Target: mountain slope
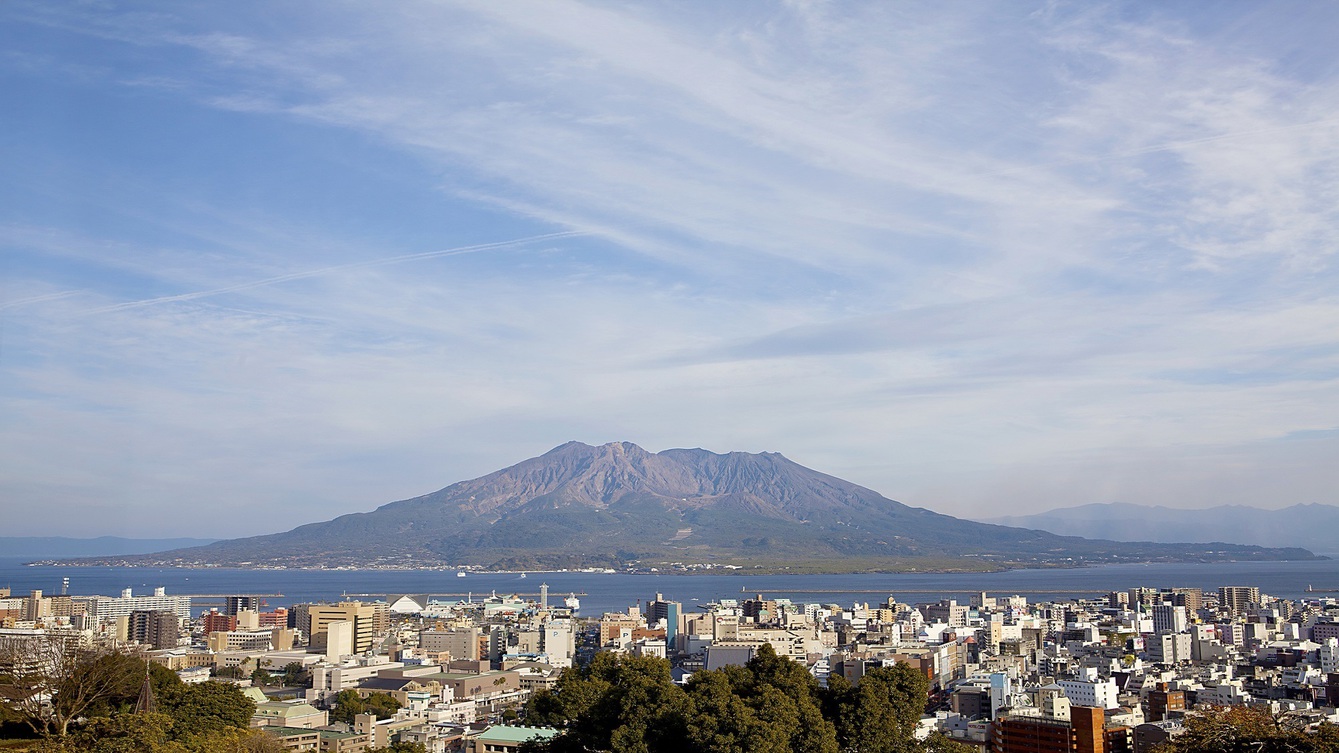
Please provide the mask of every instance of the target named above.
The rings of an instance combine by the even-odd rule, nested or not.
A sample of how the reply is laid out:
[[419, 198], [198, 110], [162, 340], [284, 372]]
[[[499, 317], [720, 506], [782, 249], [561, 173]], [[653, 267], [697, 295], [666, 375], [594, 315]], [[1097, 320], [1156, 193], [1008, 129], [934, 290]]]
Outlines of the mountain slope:
[[48, 537], [0, 537], [0, 556], [11, 557], [77, 557], [146, 554], [207, 544], [216, 540], [207, 538], [184, 538], [144, 539], [107, 536], [92, 538]]
[[863, 487], [805, 468], [775, 453], [713, 453], [699, 449], [676, 449], [652, 454], [631, 443], [612, 443], [596, 447], [572, 442], [505, 469], [416, 498], [271, 535], [226, 541], [137, 560], [156, 563], [309, 566], [355, 565], [370, 566], [470, 564], [525, 568], [619, 565], [632, 561], [733, 562], [849, 561], [853, 558], [890, 563], [933, 558], [940, 562], [1010, 564], [1106, 562], [1124, 560], [1310, 557], [1304, 550], [1285, 552], [1219, 545], [1189, 549], [1155, 544], [1115, 544], [961, 520], [897, 503]]
[[1218, 541], [1276, 547], [1300, 547], [1323, 553], [1339, 553], [1339, 544], [1333, 533], [1339, 530], [1339, 506], [1301, 503], [1278, 511], [1238, 505], [1228, 505], [1191, 510], [1123, 503], [1106, 503], [1056, 509], [1031, 515], [993, 518], [981, 522], [1040, 529], [1063, 535], [1106, 538], [1119, 541], [1192, 542]]

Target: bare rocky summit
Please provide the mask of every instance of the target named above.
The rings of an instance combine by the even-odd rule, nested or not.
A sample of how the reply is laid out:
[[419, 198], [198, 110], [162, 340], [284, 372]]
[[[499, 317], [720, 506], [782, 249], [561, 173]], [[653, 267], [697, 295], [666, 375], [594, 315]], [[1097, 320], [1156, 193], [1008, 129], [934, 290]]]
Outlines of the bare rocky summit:
[[459, 482], [436, 492], [277, 534], [232, 540], [123, 561], [141, 563], [264, 566], [433, 566], [465, 564], [524, 569], [679, 562], [759, 565], [772, 569], [809, 562], [828, 570], [985, 568], [1122, 561], [1310, 558], [1305, 550], [1239, 546], [1118, 543], [968, 521], [900, 504], [871, 490], [804, 467], [776, 453], [715, 453], [700, 449], [670, 449], [655, 454], [625, 442], [593, 446], [571, 441], [539, 456], [476, 479]]

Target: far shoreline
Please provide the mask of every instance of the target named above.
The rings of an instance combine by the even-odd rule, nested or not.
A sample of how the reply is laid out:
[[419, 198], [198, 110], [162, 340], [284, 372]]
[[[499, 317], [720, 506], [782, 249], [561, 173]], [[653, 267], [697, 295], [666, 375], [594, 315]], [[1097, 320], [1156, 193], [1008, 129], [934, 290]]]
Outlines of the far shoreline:
[[74, 568], [79, 567], [205, 571], [231, 570], [247, 572], [311, 572], [406, 573], [415, 572], [466, 573], [466, 577], [476, 575], [542, 575], [553, 574], [707, 576], [767, 576], [790, 575], [800, 576], [863, 575], [962, 575], [999, 573], [1026, 570], [1073, 570], [1124, 565], [1154, 565], [1328, 561], [1334, 558], [1328, 555], [1314, 554], [1310, 557], [1298, 557], [1279, 559], [1256, 558], [1124, 560], [1120, 561], [1050, 562], [1009, 563], [991, 567], [911, 567], [893, 568], [873, 567], [853, 568], [831, 567], [830, 561], [823, 564], [799, 562], [791, 565], [721, 566], [684, 568], [638, 567], [630, 568], [488, 569], [468, 565], [454, 566], [389, 566], [317, 565], [303, 566], [202, 563], [131, 562], [102, 560], [86, 561], [62, 559], [25, 561], [21, 564], [26, 567]]

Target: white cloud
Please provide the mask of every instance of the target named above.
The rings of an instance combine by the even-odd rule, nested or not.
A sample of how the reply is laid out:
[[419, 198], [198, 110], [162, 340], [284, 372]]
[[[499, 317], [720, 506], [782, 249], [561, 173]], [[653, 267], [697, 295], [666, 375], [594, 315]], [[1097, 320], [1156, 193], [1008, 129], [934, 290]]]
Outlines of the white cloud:
[[[6, 497], [121, 508], [137, 521], [194, 494], [248, 511], [228, 534], [280, 528], [420, 492], [518, 460], [569, 439], [775, 451], [921, 505], [967, 514], [997, 498], [1030, 510], [1091, 501], [1209, 502], [1226, 492], [1256, 497], [1274, 481], [1279, 438], [1339, 426], [1334, 255], [1339, 111], [1333, 60], [1307, 77], [1260, 52], [1287, 53], [1287, 41], [1221, 33], [1167, 10], [1015, 6], [637, 6], [543, 2], [329, 6], [300, 26], [301, 5], [267, 25], [245, 4], [223, 16], [202, 7], [139, 17], [34, 7], [19, 14], [71, 39], [97, 38], [79, 70], [104, 71], [123, 107], [153, 106], [187, 120], [207, 111], [247, 119], [315, 162], [345, 161], [352, 182], [399, 158], [434, 176], [435, 194], [403, 193], [461, 219], [430, 226], [427, 211], [372, 213], [311, 180], [312, 202], [371, 219], [353, 232], [268, 208], [292, 176], [259, 172], [251, 198], [166, 190], [133, 168], [82, 206], [126, 219], [124, 225], [1, 214], [8, 246], [26, 261], [5, 287], [7, 388]], [[583, 234], [454, 257], [450, 250], [560, 230]], [[66, 82], [70, 64], [24, 56], [21, 66]], [[1323, 488], [1328, 473], [1289, 465], [1309, 494]]]

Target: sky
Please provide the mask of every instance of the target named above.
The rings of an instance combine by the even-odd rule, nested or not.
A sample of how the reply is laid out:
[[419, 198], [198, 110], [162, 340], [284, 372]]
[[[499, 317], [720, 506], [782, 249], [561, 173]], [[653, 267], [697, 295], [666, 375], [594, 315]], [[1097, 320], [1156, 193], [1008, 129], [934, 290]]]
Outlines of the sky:
[[425, 493], [531, 458], [569, 440], [781, 454], [914, 506], [977, 519], [1108, 501], [1185, 507], [1339, 502], [1339, 4], [1308, 2], [525, 2], [8, 2], [0, 4], [0, 524], [7, 535], [240, 536], [279, 531]]

